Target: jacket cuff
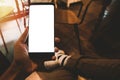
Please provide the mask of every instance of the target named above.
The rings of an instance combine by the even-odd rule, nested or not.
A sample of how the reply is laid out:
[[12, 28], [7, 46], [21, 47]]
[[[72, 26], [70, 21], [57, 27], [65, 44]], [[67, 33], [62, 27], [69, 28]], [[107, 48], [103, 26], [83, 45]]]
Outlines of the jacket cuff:
[[76, 56], [73, 56], [68, 59], [66, 65], [63, 66], [68, 69], [73, 69], [71, 70], [76, 69], [76, 67], [79, 62], [79, 59], [82, 57], [80, 55]]

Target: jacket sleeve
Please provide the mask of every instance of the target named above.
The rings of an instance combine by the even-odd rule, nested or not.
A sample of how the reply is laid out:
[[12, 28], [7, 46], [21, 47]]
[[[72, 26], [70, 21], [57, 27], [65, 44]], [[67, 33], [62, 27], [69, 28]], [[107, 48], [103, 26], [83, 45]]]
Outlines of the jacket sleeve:
[[68, 69], [69, 69], [80, 74], [81, 76], [94, 79], [100, 80], [100, 79], [102, 80], [103, 78], [109, 80], [116, 80], [114, 79], [118, 80], [118, 79], [120, 80], [120, 59], [111, 59], [97, 58], [87, 57], [81, 56], [83, 57], [77, 56], [75, 57], [73, 57], [69, 58], [69, 59], [65, 67]]

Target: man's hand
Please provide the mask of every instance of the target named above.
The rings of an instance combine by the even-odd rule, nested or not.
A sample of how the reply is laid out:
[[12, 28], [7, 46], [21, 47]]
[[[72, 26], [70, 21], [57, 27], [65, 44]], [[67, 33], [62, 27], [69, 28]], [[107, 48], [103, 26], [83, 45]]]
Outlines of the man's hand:
[[0, 80], [17, 80], [15, 79], [20, 80], [25, 80], [23, 79], [27, 76], [25, 75], [28, 74], [32, 72], [36, 67], [36, 63], [35, 65], [30, 59], [28, 53], [27, 47], [25, 43], [26, 38], [28, 34], [28, 27], [25, 31], [15, 44], [14, 47], [14, 57], [13, 61], [10, 66], [2, 75], [1, 77], [0, 75]]
[[[45, 61], [44, 64], [44, 65], [46, 68], [46, 69], [50, 70], [60, 66], [65, 66], [67, 62], [67, 60], [72, 56], [65, 55], [65, 52], [63, 50], [59, 50], [56, 46], [55, 49], [55, 55], [53, 56], [53, 60], [49, 61]], [[59, 43], [60, 41], [60, 39], [56, 37], [55, 40], [56, 43]]]
[[25, 43], [26, 39], [28, 35], [28, 28], [26, 28], [26, 29], [22, 35], [18, 40], [18, 42], [17, 40], [14, 46], [14, 61], [16, 65], [17, 63], [17, 65], [22, 67], [22, 68], [28, 72], [29, 72], [33, 71], [36, 67], [36, 63], [35, 65], [30, 59], [28, 53], [27, 45]]

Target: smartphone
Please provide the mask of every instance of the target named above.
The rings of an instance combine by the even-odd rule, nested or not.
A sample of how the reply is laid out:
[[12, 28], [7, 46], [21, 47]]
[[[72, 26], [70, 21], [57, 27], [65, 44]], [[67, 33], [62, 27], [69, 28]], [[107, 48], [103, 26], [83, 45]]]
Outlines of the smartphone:
[[54, 4], [50, 3], [31, 3], [29, 9], [29, 33], [28, 44], [28, 48], [29, 54], [31, 58], [47, 59], [51, 59], [51, 58], [54, 54]]

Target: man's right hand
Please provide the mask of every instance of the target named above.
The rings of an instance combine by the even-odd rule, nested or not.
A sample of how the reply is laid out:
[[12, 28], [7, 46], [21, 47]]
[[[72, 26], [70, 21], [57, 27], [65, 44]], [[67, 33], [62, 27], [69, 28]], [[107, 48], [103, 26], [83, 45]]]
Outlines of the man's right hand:
[[[57, 67], [64, 66], [66, 65], [67, 61], [71, 56], [65, 55], [65, 52], [63, 50], [59, 50], [59, 48], [55, 47], [55, 54], [53, 58], [53, 60], [49, 61], [45, 61], [44, 64], [45, 68], [49, 70], [53, 69]], [[60, 39], [56, 37], [55, 40], [56, 43], [59, 43], [60, 41]]]

